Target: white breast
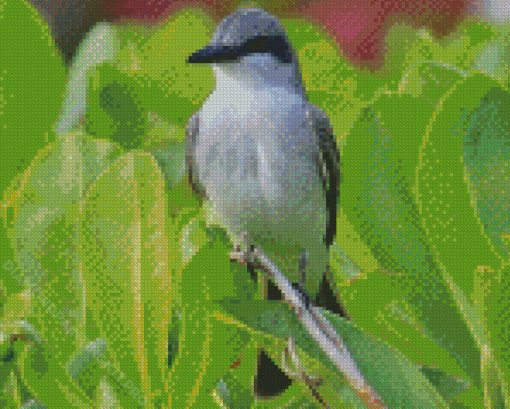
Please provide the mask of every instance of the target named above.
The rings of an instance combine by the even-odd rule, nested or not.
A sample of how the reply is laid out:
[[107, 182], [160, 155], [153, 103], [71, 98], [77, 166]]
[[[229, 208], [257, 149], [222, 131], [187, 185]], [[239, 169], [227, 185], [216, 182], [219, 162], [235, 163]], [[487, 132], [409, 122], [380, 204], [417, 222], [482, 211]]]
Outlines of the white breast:
[[[305, 111], [307, 102], [299, 95], [282, 92], [249, 92], [245, 90], [232, 88], [232, 93], [215, 91], [201, 109], [200, 130], [196, 142], [194, 156], [200, 182], [205, 189], [207, 197], [215, 204], [218, 215], [234, 234], [241, 234], [247, 230], [256, 234], [281, 235], [300, 239], [297, 241], [320, 241], [325, 232], [325, 197], [317, 168], [318, 147], [305, 125]], [[308, 232], [303, 234], [303, 226], [307, 226]]]

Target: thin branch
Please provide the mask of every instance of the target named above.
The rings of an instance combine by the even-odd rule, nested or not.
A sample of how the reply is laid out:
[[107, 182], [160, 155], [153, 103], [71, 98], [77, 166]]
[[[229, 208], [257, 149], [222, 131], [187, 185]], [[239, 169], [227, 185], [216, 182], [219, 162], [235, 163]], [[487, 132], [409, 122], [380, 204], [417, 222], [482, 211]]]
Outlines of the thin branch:
[[336, 332], [334, 328], [322, 314], [320, 309], [310, 304], [307, 308], [303, 297], [290, 283], [279, 270], [264, 254], [258, 247], [252, 246], [250, 250], [245, 252], [238, 251], [231, 253], [231, 260], [239, 262], [244, 265], [250, 264], [253, 268], [259, 268], [272, 278], [282, 293], [284, 299], [289, 305], [310, 335], [337, 368], [342, 373], [361, 399], [372, 409], [387, 409], [379, 396], [372, 386], [368, 383], [358, 370], [357, 366], [348, 349], [344, 344], [342, 339]]

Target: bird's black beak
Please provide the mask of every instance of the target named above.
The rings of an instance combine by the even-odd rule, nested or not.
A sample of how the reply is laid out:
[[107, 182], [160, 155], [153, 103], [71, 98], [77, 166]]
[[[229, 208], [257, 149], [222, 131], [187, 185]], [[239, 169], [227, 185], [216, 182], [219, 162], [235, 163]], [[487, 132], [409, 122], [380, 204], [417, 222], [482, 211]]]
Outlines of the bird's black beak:
[[240, 53], [239, 47], [220, 47], [206, 46], [206, 47], [197, 51], [191, 55], [188, 59], [188, 63], [212, 63], [225, 61], [234, 60], [239, 57]]

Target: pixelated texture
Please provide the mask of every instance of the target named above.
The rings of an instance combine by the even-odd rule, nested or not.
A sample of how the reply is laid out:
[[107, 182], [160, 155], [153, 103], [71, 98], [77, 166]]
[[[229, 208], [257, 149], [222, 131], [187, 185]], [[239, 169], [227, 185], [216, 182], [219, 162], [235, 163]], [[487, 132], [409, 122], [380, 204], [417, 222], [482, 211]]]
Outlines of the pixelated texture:
[[[82, 227], [85, 271], [85, 281], [88, 289], [87, 302], [87, 321], [95, 331], [88, 334], [92, 339], [98, 336], [109, 339], [107, 356], [131, 378], [141, 394], [147, 397], [150, 389], [161, 395], [165, 384], [163, 373], [167, 363], [167, 344], [164, 340], [168, 331], [171, 297], [170, 277], [166, 273], [168, 269], [168, 242], [165, 238], [165, 220], [166, 198], [164, 192], [164, 182], [155, 161], [150, 155], [130, 153], [117, 159], [88, 192], [86, 203], [82, 210], [85, 222]], [[119, 394], [119, 401], [124, 401], [125, 394]], [[129, 396], [140, 405], [137, 397]], [[157, 318], [158, 325], [150, 325]], [[115, 190], [110, 189], [115, 184], [119, 184]], [[129, 399], [122, 404], [126, 405], [133, 400]]]
[[[236, 1], [207, 1], [204, 9], [183, 9], [155, 27], [153, 18], [187, 5], [183, 2], [36, 1], [51, 28], [25, 0], [0, 1], [0, 178], [2, 185], [0, 248], [0, 407], [93, 407], [113, 405], [121, 407], [323, 407], [366, 406], [311, 337], [277, 292], [264, 287], [265, 279], [228, 260], [232, 246], [247, 230], [291, 281], [300, 281], [301, 248], [309, 250], [305, 290], [315, 293], [325, 271], [351, 320], [322, 310], [348, 347], [365, 379], [374, 386], [388, 407], [503, 407], [509, 403], [509, 277], [508, 166], [509, 160], [508, 23], [497, 25], [471, 17], [463, 20], [467, 0], [357, 1], [262, 2], [280, 21], [263, 12], [262, 24], [253, 24], [260, 12], [237, 14], [215, 25], [237, 6]], [[186, 62], [207, 44], [225, 57], [242, 57], [225, 65], [222, 72]], [[483, 14], [501, 22], [509, 13], [492, 1]], [[340, 206], [337, 211], [333, 172], [341, 152]], [[121, 17], [144, 17], [146, 26], [101, 22]], [[66, 67], [53, 39], [72, 63], [66, 83]], [[312, 19], [285, 18], [298, 8]], [[209, 143], [196, 144], [197, 136], [209, 138]]]
[[[411, 184], [407, 176], [419, 163], [419, 149], [411, 149], [408, 129], [406, 133], [390, 132], [400, 121], [396, 110], [383, 110], [386, 100], [401, 97], [391, 95], [383, 97], [371, 107], [366, 109], [350, 135], [356, 138], [357, 144], [344, 147], [344, 178], [343, 191], [345, 195], [344, 208], [348, 218], [360, 232], [384, 268], [397, 275], [392, 281], [403, 290], [404, 301], [426, 328], [428, 336], [435, 338], [440, 346], [448, 351], [461, 367], [473, 377], [479, 375], [479, 357], [474, 340], [464, 324], [449, 290], [443, 281], [440, 269], [433, 260], [429, 246], [423, 239], [422, 229], [418, 221], [418, 208], [412, 199]], [[416, 139], [415, 146], [419, 147], [420, 141]], [[404, 94], [403, 99], [411, 99]], [[409, 152], [415, 153], [412, 158]], [[434, 320], [426, 319], [433, 316]]]

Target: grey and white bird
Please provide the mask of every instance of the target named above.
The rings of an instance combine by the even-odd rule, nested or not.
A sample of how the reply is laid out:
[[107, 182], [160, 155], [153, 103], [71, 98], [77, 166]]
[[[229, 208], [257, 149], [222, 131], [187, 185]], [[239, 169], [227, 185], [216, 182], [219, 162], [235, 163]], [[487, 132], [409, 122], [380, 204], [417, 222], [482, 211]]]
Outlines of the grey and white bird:
[[[309, 295], [317, 297], [321, 285], [329, 280], [329, 248], [336, 234], [336, 217], [340, 177], [339, 156], [330, 122], [322, 110], [307, 100], [296, 55], [282, 25], [276, 17], [259, 8], [241, 8], [229, 15], [218, 25], [208, 46], [192, 54], [189, 58], [188, 63], [206, 63], [213, 67], [217, 86], [201, 107], [188, 121], [186, 139], [186, 159], [192, 184], [208, 201], [212, 210], [238, 244], [259, 245], [291, 282], [301, 281]], [[306, 281], [300, 272], [306, 261]]]

